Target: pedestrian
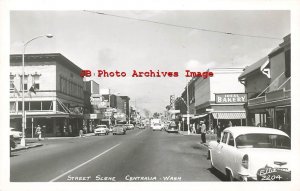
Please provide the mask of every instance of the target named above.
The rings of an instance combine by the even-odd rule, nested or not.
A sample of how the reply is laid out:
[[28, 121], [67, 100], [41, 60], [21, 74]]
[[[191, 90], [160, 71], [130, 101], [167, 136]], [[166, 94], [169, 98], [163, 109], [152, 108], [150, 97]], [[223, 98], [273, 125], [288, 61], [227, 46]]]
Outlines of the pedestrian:
[[35, 133], [38, 137], [38, 141], [42, 140], [41, 139], [41, 134], [42, 134], [40, 125], [38, 125], [36, 129]]
[[69, 135], [72, 136], [72, 127], [70, 123], [69, 128]]
[[86, 134], [87, 134], [87, 126], [85, 124], [83, 128], [83, 133]]
[[196, 134], [196, 125], [197, 124], [193, 123], [192, 128], [192, 133], [195, 134]]
[[63, 130], [63, 136], [67, 136], [67, 129], [66, 125], [64, 125]]
[[83, 130], [81, 128], [79, 131], [79, 137], [84, 137]]
[[41, 129], [42, 138], [43, 136], [44, 138], [45, 140], [46, 134], [46, 126], [44, 124]]
[[204, 122], [205, 121], [200, 121], [201, 129], [201, 137], [202, 143], [206, 143], [206, 126]]
[[221, 130], [222, 132], [221, 128], [221, 124], [219, 121], [216, 127], [216, 129], [217, 133], [216, 131], [217, 135], [217, 139], [220, 139], [221, 137]]
[[232, 127], [233, 125], [231, 121], [229, 121], [228, 126], [228, 127]]

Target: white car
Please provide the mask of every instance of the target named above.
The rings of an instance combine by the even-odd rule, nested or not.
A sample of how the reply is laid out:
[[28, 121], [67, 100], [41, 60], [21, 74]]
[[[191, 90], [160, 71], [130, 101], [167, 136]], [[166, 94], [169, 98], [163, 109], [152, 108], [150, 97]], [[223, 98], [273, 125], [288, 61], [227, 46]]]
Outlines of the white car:
[[14, 139], [21, 139], [23, 134], [22, 133], [21, 131], [17, 131], [13, 128], [10, 128], [10, 135], [12, 135]]
[[94, 134], [97, 135], [108, 135], [109, 134], [109, 130], [106, 125], [97, 125], [95, 129], [94, 130]]
[[211, 141], [209, 144], [208, 158], [211, 162], [211, 169], [216, 169], [225, 175], [226, 175], [228, 181], [239, 180], [243, 181], [256, 180], [290, 180], [291, 176], [290, 166], [291, 148], [291, 144], [289, 136], [285, 133], [277, 129], [260, 127], [229, 127], [224, 130], [221, 137], [221, 140], [215, 141]]
[[153, 132], [154, 131], [157, 130], [162, 131], [163, 127], [160, 123], [154, 123], [152, 127]]

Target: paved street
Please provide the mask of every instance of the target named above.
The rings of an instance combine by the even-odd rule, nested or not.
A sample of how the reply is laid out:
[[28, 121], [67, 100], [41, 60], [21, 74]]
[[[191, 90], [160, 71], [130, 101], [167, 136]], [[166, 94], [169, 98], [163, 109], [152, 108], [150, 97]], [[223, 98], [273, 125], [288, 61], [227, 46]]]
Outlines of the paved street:
[[94, 136], [83, 138], [78, 138], [50, 140], [41, 141], [45, 146], [14, 152], [12, 153], [11, 162], [11, 181], [24, 182], [36, 182], [59, 181], [65, 182], [70, 181], [172, 181], [218, 181], [223, 180], [221, 176], [210, 171], [210, 165], [207, 159], [207, 149], [204, 145], [200, 145], [200, 136], [186, 136], [178, 134], [168, 134], [167, 132], [153, 131], [150, 129], [141, 130], [135, 129], [130, 131], [125, 135]]

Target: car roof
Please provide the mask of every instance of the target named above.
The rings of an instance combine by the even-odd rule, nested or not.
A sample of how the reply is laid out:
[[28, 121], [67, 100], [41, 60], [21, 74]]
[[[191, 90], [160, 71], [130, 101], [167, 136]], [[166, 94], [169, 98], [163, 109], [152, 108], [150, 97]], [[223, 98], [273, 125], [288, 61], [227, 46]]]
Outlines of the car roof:
[[97, 125], [97, 127], [108, 127], [105, 125]]
[[229, 127], [225, 129], [224, 128], [224, 132], [231, 132], [234, 138], [235, 138], [240, 135], [247, 134], [257, 133], [260, 134], [275, 134], [284, 135], [290, 137], [287, 134], [282, 131], [277, 129], [264, 127], [246, 126], [236, 126], [232, 127]]

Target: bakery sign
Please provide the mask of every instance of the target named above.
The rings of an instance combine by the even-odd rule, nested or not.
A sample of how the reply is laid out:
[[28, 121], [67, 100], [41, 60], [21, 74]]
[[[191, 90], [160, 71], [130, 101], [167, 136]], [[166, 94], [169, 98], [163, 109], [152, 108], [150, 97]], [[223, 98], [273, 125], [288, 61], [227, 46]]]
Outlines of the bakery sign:
[[216, 104], [220, 104], [237, 103], [246, 103], [248, 101], [247, 98], [247, 94], [245, 93], [221, 93], [219, 94], [215, 94], [215, 102]]

